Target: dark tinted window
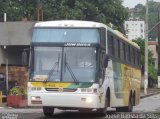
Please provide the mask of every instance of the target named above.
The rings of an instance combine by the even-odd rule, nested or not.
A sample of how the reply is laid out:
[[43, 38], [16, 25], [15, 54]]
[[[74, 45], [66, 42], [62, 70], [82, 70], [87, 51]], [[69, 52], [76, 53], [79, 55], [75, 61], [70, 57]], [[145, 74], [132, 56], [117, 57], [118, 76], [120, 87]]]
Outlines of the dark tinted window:
[[120, 42], [120, 57], [123, 61], [124, 59], [124, 49], [123, 42]]
[[114, 39], [112, 35], [109, 35], [108, 40], [108, 48], [109, 54], [113, 56], [114, 54]]
[[118, 56], [119, 59], [120, 57], [120, 50], [121, 52], [120, 47], [120, 40], [117, 40], [118, 44], [117, 45], [118, 50], [117, 48]]
[[123, 58], [125, 62], [126, 60], [126, 49], [125, 51], [126, 46], [124, 42], [123, 43], [123, 55], [124, 53]]
[[118, 54], [118, 40], [116, 39], [114, 39], [114, 55], [117, 59], [119, 55]]

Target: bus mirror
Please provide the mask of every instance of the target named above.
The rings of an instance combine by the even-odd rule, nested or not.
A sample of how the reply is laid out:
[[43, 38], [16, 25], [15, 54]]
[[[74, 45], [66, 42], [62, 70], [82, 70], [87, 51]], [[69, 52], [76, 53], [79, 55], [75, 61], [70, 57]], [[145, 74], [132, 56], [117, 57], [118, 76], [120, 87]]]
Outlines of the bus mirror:
[[101, 46], [105, 48], [106, 46], [106, 29], [102, 27], [101, 29], [100, 27], [100, 34], [101, 38], [100, 42]]
[[104, 67], [105, 69], [108, 65], [109, 58], [108, 55], [106, 55], [104, 61]]
[[27, 66], [28, 66], [28, 61], [27, 59], [28, 55], [27, 57], [27, 53], [28, 52], [24, 51], [22, 53], [22, 65]]

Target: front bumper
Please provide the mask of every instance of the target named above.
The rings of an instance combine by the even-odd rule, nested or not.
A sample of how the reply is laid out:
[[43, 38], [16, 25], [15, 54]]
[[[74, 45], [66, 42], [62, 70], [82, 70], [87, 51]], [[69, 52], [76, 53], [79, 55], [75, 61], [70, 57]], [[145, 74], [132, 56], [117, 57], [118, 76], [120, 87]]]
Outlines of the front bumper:
[[[48, 106], [57, 107], [70, 108], [68, 107], [73, 108], [90, 108], [92, 109], [97, 108], [101, 108], [99, 107], [100, 103], [100, 99], [98, 95], [96, 94], [87, 94], [79, 93], [75, 94], [67, 93], [36, 93], [30, 92], [32, 93], [28, 93], [28, 106]], [[35, 98], [38, 97], [37, 99]]]

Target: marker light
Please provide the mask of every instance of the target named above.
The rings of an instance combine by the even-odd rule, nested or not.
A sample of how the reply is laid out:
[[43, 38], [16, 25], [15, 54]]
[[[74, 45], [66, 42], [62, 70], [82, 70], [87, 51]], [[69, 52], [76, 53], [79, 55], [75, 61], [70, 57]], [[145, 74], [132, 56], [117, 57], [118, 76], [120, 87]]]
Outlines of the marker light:
[[81, 101], [88, 102], [86, 103], [91, 103], [93, 101], [92, 98], [88, 97], [86, 98], [81, 98]]
[[93, 100], [89, 97], [87, 97], [86, 100], [87, 103], [91, 103], [92, 101]]
[[31, 99], [31, 103], [34, 104], [42, 104], [42, 101], [40, 97], [38, 96], [32, 96]]
[[98, 92], [97, 88], [81, 88], [81, 92], [92, 93], [97, 93]]
[[40, 97], [38, 96], [33, 96], [32, 95], [31, 100], [40, 100]]
[[31, 97], [31, 100], [36, 100], [36, 97]]
[[43, 89], [40, 87], [32, 87], [31, 90], [34, 91], [41, 91]]

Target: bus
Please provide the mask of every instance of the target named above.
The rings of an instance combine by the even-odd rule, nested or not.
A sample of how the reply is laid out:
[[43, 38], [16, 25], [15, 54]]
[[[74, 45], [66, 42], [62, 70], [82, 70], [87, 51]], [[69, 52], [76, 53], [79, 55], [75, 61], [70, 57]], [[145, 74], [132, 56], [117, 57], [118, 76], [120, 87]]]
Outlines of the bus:
[[128, 112], [132, 111], [133, 107], [134, 106], [139, 104], [140, 96], [140, 84], [141, 80], [140, 59], [140, 50], [139, 46], [132, 42], [127, 39], [124, 35], [117, 31], [113, 30], [104, 24], [91, 21], [69, 20], [60, 20], [56, 21], [48, 21], [40, 22], [36, 23], [33, 29], [33, 35], [31, 44], [30, 48], [29, 69], [30, 74], [28, 84], [28, 106], [38, 106], [43, 107], [43, 112], [45, 116], [53, 116], [55, 108], [65, 110], [94, 111], [105, 115], [108, 107], [116, 108], [116, 111], [121, 111]]

